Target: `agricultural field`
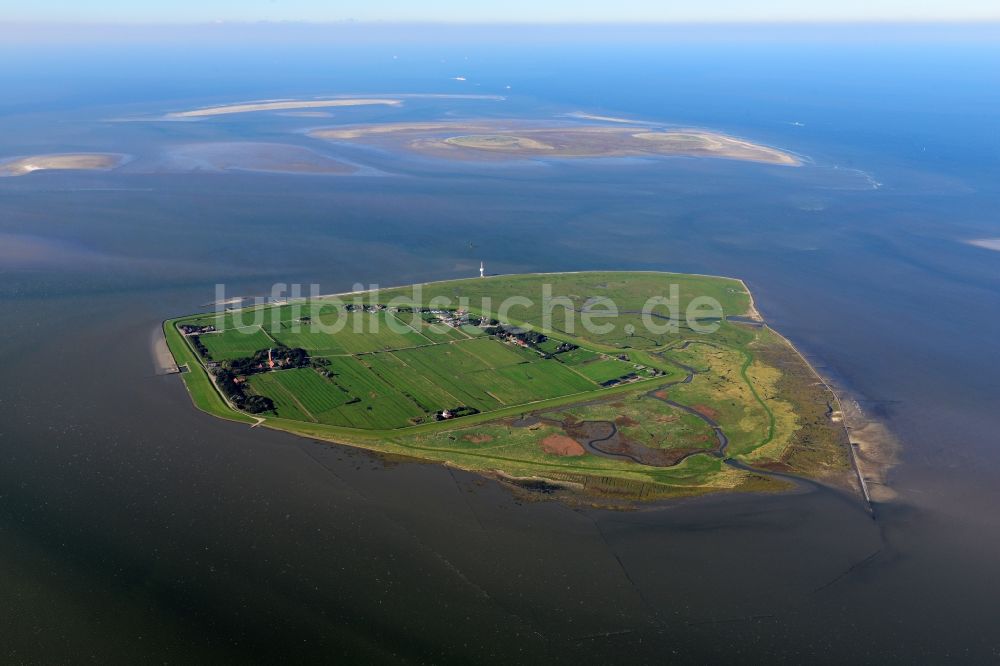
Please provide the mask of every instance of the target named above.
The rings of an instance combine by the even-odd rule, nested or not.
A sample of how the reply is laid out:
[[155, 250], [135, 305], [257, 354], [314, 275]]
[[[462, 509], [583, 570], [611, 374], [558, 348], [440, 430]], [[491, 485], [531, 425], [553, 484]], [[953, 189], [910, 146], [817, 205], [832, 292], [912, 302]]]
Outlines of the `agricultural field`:
[[248, 356], [261, 349], [266, 349], [274, 345], [274, 341], [259, 327], [229, 329], [221, 332], [204, 334], [200, 336], [200, 341], [207, 349], [212, 360], [221, 361], [242, 358]]
[[618, 379], [635, 372], [632, 364], [613, 358], [598, 358], [588, 362], [567, 364], [573, 371], [597, 383], [602, 383]]
[[[738, 280], [660, 273], [574, 273], [457, 280], [363, 294], [352, 294], [350, 305], [334, 297], [182, 318], [165, 326], [171, 351], [190, 370], [185, 379], [197, 404], [214, 414], [344, 444], [453, 464], [506, 480], [516, 486], [619, 500], [649, 499], [727, 490], [777, 490], [789, 487], [788, 472], [855, 490], [845, 430], [829, 416], [836, 398], [788, 342], [760, 321], [746, 287]], [[476, 303], [486, 296], [494, 305], [513, 295], [523, 300], [502, 315]], [[601, 328], [583, 325], [585, 313], [614, 308], [620, 314], [600, 319]], [[550, 314], [533, 299], [546, 292], [559, 303]], [[392, 305], [408, 293], [414, 294], [398, 309]], [[651, 295], [658, 298], [651, 311], [646, 302]], [[440, 306], [442, 299], [452, 299], [456, 306]]]
[[269, 331], [275, 339], [286, 346], [303, 348], [311, 353], [344, 354], [356, 354], [433, 344], [431, 340], [422, 335], [385, 311], [376, 313], [354, 312], [328, 313], [318, 317], [318, 321], [282, 321], [270, 327]]

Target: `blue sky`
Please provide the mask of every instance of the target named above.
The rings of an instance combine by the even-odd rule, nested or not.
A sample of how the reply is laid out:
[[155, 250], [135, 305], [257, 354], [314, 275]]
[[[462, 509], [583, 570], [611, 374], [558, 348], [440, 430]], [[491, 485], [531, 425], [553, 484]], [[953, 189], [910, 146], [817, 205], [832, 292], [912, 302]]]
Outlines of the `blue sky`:
[[336, 21], [350, 19], [365, 21], [544, 22], [671, 21], [858, 21], [885, 20], [908, 21], [967, 21], [1000, 20], [1000, 0], [570, 0], [139, 0], [0, 0], [0, 20], [125, 22], [280, 21]]

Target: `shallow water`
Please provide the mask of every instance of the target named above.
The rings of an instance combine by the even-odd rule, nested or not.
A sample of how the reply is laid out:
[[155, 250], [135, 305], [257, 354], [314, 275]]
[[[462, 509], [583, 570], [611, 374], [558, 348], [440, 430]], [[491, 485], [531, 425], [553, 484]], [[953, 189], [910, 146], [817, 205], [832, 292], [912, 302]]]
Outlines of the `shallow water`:
[[[216, 76], [182, 74], [180, 64], [195, 57], [136, 47], [130, 63], [95, 48], [68, 60], [36, 59], [27, 72], [0, 75], [9, 93], [0, 107], [0, 156], [71, 150], [121, 151], [136, 159], [112, 173], [41, 173], [0, 181], [0, 300], [5, 305], [0, 433], [0, 561], [6, 573], [0, 610], [9, 661], [172, 659], [372, 658], [596, 661], [604, 658], [677, 659], [980, 660], [996, 656], [994, 563], [1000, 554], [996, 450], [1000, 385], [1000, 254], [962, 241], [1000, 236], [995, 42], [859, 43], [638, 43], [632, 46], [532, 45], [513, 55], [490, 43], [364, 45], [370, 63], [351, 70], [337, 65], [338, 47], [292, 48], [251, 72], [235, 47], [217, 56]], [[896, 434], [904, 449], [890, 480], [898, 499], [878, 506], [875, 521], [861, 504], [829, 492], [706, 498], [615, 513], [519, 499], [495, 483], [433, 465], [383, 462], [367, 454], [220, 421], [194, 411], [177, 376], [156, 376], [148, 336], [158, 322], [212, 302], [219, 281], [234, 295], [265, 294], [274, 282], [319, 283], [325, 292], [474, 275], [482, 258], [491, 272], [646, 268], [744, 277], [763, 315]], [[321, 124], [500, 114], [535, 117], [581, 110], [710, 127], [808, 155], [812, 163], [797, 170], [708, 160], [589, 160], [472, 166], [316, 143], [300, 131]], [[509, 95], [509, 101], [412, 99], [400, 110], [337, 110], [332, 119], [260, 116], [191, 123], [110, 123], [103, 120], [248, 99], [347, 92], [469, 92], [451, 79], [457, 68], [479, 92]], [[282, 141], [366, 166], [363, 174], [347, 176], [144, 172], [167, 147], [201, 141]], [[392, 52], [407, 60], [405, 67], [387, 64]]]

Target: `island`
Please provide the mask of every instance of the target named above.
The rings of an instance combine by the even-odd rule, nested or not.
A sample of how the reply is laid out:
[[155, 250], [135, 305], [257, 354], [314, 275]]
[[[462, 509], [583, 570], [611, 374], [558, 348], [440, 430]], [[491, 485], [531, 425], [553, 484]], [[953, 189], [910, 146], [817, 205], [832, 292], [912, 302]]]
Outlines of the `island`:
[[56, 170], [108, 171], [122, 165], [127, 159], [127, 155], [114, 153], [60, 153], [58, 154], [46, 154], [13, 158], [0, 162], [0, 177], [23, 176], [37, 171]]
[[165, 339], [196, 406], [214, 416], [386, 454], [432, 461], [491, 476], [520, 489], [588, 501], [629, 502], [718, 492], [786, 490], [803, 479], [861, 494], [862, 484], [855, 468], [838, 398], [793, 346], [759, 317], [747, 286], [739, 279], [656, 272], [581, 272], [490, 276], [271, 303], [172, 319], [164, 323]]
[[339, 107], [370, 106], [376, 105], [389, 106], [397, 106], [401, 104], [401, 100], [384, 98], [337, 98], [333, 99], [305, 100], [267, 100], [217, 106], [167, 113], [163, 118], [170, 119], [193, 119], [243, 113], [283, 111]]
[[539, 157], [550, 158], [645, 157], [660, 156], [708, 157], [786, 166], [801, 166], [801, 161], [790, 153], [718, 132], [696, 129], [656, 128], [647, 123], [626, 124], [619, 119], [590, 116], [573, 116], [579, 119], [603, 123], [567, 124], [500, 120], [411, 123], [394, 123], [317, 129], [309, 133], [312, 137], [331, 141], [367, 143], [377, 147], [392, 149], [402, 148], [444, 159], [483, 160]]

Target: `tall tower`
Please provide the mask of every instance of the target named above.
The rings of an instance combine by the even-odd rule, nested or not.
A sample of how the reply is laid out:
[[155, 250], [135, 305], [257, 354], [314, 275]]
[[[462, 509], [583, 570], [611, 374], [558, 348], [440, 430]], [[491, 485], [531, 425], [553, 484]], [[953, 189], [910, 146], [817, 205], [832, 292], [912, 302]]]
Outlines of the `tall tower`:
[[485, 268], [484, 263], [482, 260], [479, 268], [480, 276], [481, 278], [485, 277]]

